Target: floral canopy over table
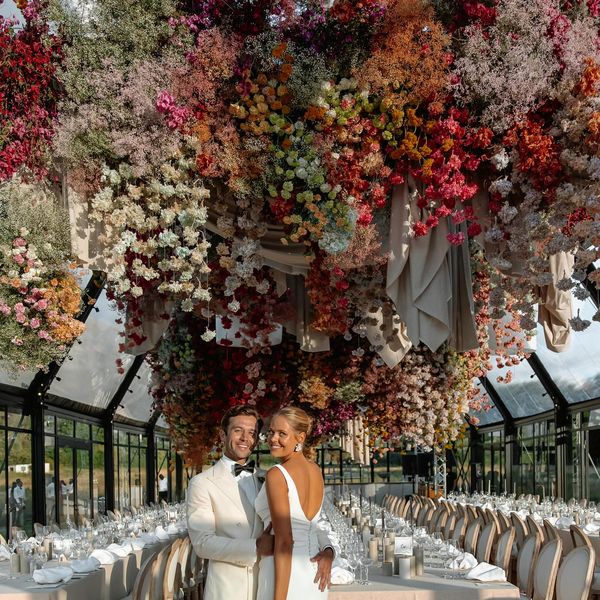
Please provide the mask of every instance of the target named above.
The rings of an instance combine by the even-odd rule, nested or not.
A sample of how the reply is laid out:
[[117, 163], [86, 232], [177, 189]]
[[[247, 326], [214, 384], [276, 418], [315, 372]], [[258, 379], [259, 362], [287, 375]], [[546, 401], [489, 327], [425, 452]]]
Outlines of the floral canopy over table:
[[316, 436], [337, 435], [348, 420], [360, 419], [375, 445], [388, 442], [439, 448], [459, 436], [468, 410], [484, 403], [472, 381], [492, 368], [492, 353], [500, 366], [514, 365], [529, 348], [528, 337], [539, 319], [549, 348], [557, 352], [567, 349], [571, 333], [591, 324], [573, 312], [571, 298], [588, 298], [598, 280], [600, 113], [598, 109], [600, 70], [600, 5], [591, 0], [486, 0], [482, 1], [318, 0], [145, 0], [133, 3], [101, 0], [76, 9], [60, 0], [20, 0], [24, 23], [0, 20], [0, 112], [0, 212], [0, 347], [3, 361], [14, 369], [43, 368], [61, 357], [83, 327], [75, 321], [82, 302], [72, 273], [75, 263], [106, 272], [110, 296], [123, 312], [122, 352], [147, 355], [154, 372], [152, 392], [178, 447], [190, 462], [200, 463], [215, 442], [218, 417], [231, 404], [251, 403], [267, 414], [285, 402], [299, 402], [317, 418]]

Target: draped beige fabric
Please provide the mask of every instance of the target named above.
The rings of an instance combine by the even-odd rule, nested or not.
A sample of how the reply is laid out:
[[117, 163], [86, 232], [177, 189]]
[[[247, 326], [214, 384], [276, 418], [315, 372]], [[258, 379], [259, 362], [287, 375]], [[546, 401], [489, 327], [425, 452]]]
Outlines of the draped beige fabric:
[[538, 322], [542, 325], [547, 347], [557, 353], [565, 351], [569, 348], [571, 339], [571, 330], [569, 322], [573, 315], [573, 299], [571, 290], [563, 291], [558, 289], [555, 284], [561, 279], [569, 276], [573, 273], [574, 257], [569, 253], [561, 252], [550, 257], [550, 268], [553, 278], [553, 283], [539, 288], [539, 305]]

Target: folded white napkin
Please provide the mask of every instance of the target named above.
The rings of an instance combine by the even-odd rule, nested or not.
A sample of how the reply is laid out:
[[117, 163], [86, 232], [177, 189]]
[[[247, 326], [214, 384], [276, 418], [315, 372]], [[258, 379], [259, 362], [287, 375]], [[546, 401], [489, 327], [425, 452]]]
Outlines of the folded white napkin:
[[33, 578], [36, 583], [41, 584], [49, 584], [63, 582], [68, 582], [71, 578], [73, 574], [73, 570], [69, 567], [52, 567], [50, 568], [38, 569], [33, 571]]
[[546, 520], [551, 524], [555, 526], [556, 526], [558, 518], [557, 517], [549, 516], [551, 517], [546, 517]]
[[400, 536], [395, 538], [395, 554], [408, 554], [408, 555], [412, 554], [413, 539], [412, 536]]
[[10, 560], [11, 556], [11, 552], [7, 545], [0, 545], [0, 561], [6, 560]]
[[345, 569], [349, 568], [349, 565], [348, 560], [338, 555], [336, 555], [332, 564], [332, 568], [335, 567], [340, 567], [341, 569]]
[[559, 528], [565, 529], [569, 529], [570, 525], [574, 523], [574, 520], [570, 517], [566, 516], [562, 516], [558, 518], [556, 522], [556, 526]]
[[466, 553], [460, 553], [456, 558], [449, 561], [446, 566], [449, 568], [454, 569], [464, 570], [471, 569], [477, 566], [477, 560], [472, 554], [464, 552]]
[[90, 556], [89, 558], [82, 560], [75, 560], [71, 561], [71, 567], [75, 573], [88, 573], [94, 571], [98, 569], [100, 565], [100, 561], [94, 556]]
[[29, 537], [26, 541], [34, 546], [40, 546], [40, 541], [38, 540], [34, 537]]
[[599, 533], [600, 531], [600, 526], [596, 524], [592, 523], [588, 523], [590, 524], [586, 524], [583, 528], [586, 533], [594, 535]]
[[158, 538], [155, 533], [146, 532], [141, 535], [141, 539], [148, 545], [152, 545], [157, 543], [159, 541]]
[[129, 542], [134, 550], [141, 550], [146, 547], [146, 543], [143, 539], [137, 538], [132, 538]]
[[532, 516], [535, 521], [540, 523], [543, 522], [543, 518], [539, 513], [535, 512], [532, 515]]
[[167, 533], [171, 535], [177, 535], [179, 532], [179, 528], [174, 524], [169, 524], [166, 530]]
[[103, 549], [95, 549], [91, 554], [91, 556], [97, 559], [100, 563], [102, 565], [114, 564], [118, 559], [113, 553], [107, 550]]
[[169, 535], [162, 526], [161, 527], [160, 525], [156, 527], [155, 532], [154, 532], [159, 541], [166, 541], [169, 539]]
[[470, 570], [466, 575], [466, 579], [469, 579], [486, 582], [506, 582], [506, 574], [504, 570], [494, 565], [484, 562], [482, 562]]
[[463, 553], [454, 546], [447, 546], [446, 549], [449, 557], [457, 557]]
[[333, 567], [331, 573], [331, 585], [345, 585], [350, 584], [354, 582], [354, 575], [349, 571], [340, 567]]
[[130, 544], [123, 545], [119, 545], [115, 543], [109, 545], [106, 549], [107, 550], [115, 555], [120, 558], [124, 558], [129, 554], [133, 552], [133, 550]]

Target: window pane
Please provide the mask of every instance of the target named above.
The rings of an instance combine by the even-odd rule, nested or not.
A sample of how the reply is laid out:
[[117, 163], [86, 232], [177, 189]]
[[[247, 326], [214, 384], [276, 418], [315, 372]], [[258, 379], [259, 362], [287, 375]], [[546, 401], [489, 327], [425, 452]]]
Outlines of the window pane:
[[55, 465], [55, 437], [51, 436], [45, 436], [45, 479], [46, 523], [49, 524], [55, 522], [57, 518], [56, 513], [56, 489], [54, 473]]
[[152, 413], [152, 409], [153, 399], [150, 393], [150, 388], [151, 370], [145, 362], [140, 367], [136, 376], [133, 380], [129, 387], [130, 393], [126, 393], [120, 405], [117, 409], [117, 414], [126, 418], [145, 423], [148, 421]]
[[[69, 352], [74, 360], [64, 362], [60, 370], [61, 381], [54, 379], [49, 389], [51, 394], [85, 404], [105, 409], [116, 391], [124, 376], [118, 372], [115, 360], [120, 358], [126, 371], [134, 360], [132, 356], [118, 353], [119, 335], [120, 326], [114, 322], [119, 315], [106, 298], [106, 292], [102, 291], [96, 305], [100, 312], [93, 311], [86, 322], [86, 329], [80, 338], [80, 342], [73, 345]], [[82, 381], [86, 382], [85, 386], [80, 385]]]
[[597, 398], [600, 394], [600, 346], [597, 341], [600, 335], [600, 323], [591, 320], [597, 309], [590, 299], [583, 301], [573, 298], [575, 314], [579, 309], [581, 318], [591, 321], [591, 325], [585, 330], [581, 332], [571, 332], [571, 345], [565, 352], [557, 353], [551, 351], [546, 348], [543, 339], [543, 330], [538, 326], [539, 347], [536, 353], [550, 374], [552, 378], [569, 403], [574, 403]]
[[30, 535], [32, 531], [32, 501], [31, 442], [31, 434], [8, 431], [8, 445], [9, 453], [8, 460], [9, 482], [10, 487], [9, 496], [10, 521], [13, 525], [25, 529]]
[[77, 422], [75, 429], [75, 437], [86, 440], [90, 440], [90, 428], [89, 424], [85, 423]]
[[83, 524], [82, 518], [90, 519], [92, 517], [91, 510], [90, 470], [89, 450], [85, 449], [76, 449], [76, 464], [75, 491], [76, 498], [74, 508], [75, 512], [74, 521], [79, 527]]
[[55, 432], [55, 417], [52, 415], [45, 415], [44, 420], [44, 431], [49, 434], [54, 434]]
[[22, 429], [31, 429], [30, 418], [31, 417], [23, 415], [21, 408], [11, 407], [7, 407], [7, 426]]
[[96, 441], [103, 442], [104, 440], [104, 428], [101, 426], [92, 425], [92, 430], [93, 440]]
[[520, 364], [511, 367], [512, 377], [511, 383], [498, 382], [496, 378], [506, 376], [508, 369], [499, 369], [495, 366], [487, 376], [488, 381], [492, 384], [509, 411], [514, 418], [526, 417], [548, 411], [553, 410], [553, 402], [536, 376], [527, 361], [523, 360]]
[[60, 435], [70, 437], [74, 436], [74, 423], [71, 419], [57, 418], [57, 435]]
[[94, 513], [105, 513], [106, 509], [105, 488], [104, 450], [104, 446], [99, 444], [93, 444], [93, 487], [94, 509]]
[[6, 486], [6, 473], [7, 465], [5, 459], [6, 437], [6, 430], [0, 429], [0, 533], [8, 540], [7, 521], [7, 508], [9, 504]]
[[129, 474], [128, 450], [127, 446], [120, 446], [118, 451], [119, 461], [119, 507], [124, 508], [130, 506]]

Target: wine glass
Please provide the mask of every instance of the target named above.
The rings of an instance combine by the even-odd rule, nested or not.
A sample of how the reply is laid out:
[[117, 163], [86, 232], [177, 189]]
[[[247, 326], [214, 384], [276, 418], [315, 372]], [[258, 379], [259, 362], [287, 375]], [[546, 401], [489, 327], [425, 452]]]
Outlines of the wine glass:
[[365, 586], [372, 585], [369, 581], [369, 568], [373, 563], [373, 561], [368, 554], [364, 554], [360, 559], [360, 563], [364, 569], [364, 579], [360, 583]]

